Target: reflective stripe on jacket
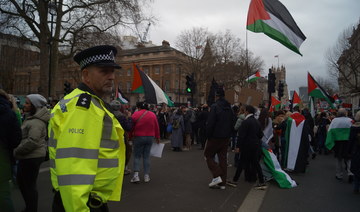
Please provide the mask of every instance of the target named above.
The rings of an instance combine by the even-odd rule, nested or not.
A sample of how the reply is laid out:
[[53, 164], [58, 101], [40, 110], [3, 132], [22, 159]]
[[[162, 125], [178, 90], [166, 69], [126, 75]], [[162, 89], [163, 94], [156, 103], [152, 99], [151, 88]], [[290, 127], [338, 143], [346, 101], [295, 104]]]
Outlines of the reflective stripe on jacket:
[[[55, 190], [60, 191], [62, 201], [66, 211], [90, 211], [86, 204], [90, 195], [96, 195], [101, 198], [103, 203], [120, 200], [125, 162], [125, 156], [124, 131], [119, 123], [113, 114], [105, 108], [104, 102], [96, 96], [79, 89], [75, 89], [55, 106], [51, 113], [51, 117], [49, 125], [49, 149], [51, 178], [52, 184]], [[89, 98], [83, 98], [84, 95]]]

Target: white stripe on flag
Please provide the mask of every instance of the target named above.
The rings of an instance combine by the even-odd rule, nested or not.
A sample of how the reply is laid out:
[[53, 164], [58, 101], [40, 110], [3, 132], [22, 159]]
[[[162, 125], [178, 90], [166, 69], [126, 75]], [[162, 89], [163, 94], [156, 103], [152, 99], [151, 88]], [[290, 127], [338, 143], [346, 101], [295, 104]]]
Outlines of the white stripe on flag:
[[287, 185], [281, 185], [280, 182], [283, 182], [283, 179], [278, 179], [281, 175], [281, 177], [285, 177], [287, 184], [288, 182], [291, 188], [292, 187], [296, 187], [297, 185], [297, 184], [287, 173], [283, 171], [279, 163], [275, 154], [266, 150], [269, 155], [271, 159], [271, 161], [274, 166], [274, 171], [279, 172], [277, 176], [274, 176], [275, 179], [279, 184], [281, 188], [288, 188], [289, 186]]
[[292, 120], [292, 121], [289, 138], [288, 151], [288, 155], [287, 168], [291, 170], [294, 170], [297, 158], [301, 140], [303, 127], [305, 122], [306, 121], [302, 121], [297, 127], [295, 120]]
[[264, 22], [274, 29], [280, 32], [290, 40], [288, 41], [291, 41], [293, 45], [297, 47], [299, 50], [299, 48], [304, 41], [304, 40], [297, 35], [286, 25], [279, 19], [275, 16], [269, 12], [270, 18], [269, 20], [264, 20]]
[[154, 88], [156, 95], [157, 104], [163, 103], [168, 104], [168, 101], [163, 91], [150, 77], [146, 75]]

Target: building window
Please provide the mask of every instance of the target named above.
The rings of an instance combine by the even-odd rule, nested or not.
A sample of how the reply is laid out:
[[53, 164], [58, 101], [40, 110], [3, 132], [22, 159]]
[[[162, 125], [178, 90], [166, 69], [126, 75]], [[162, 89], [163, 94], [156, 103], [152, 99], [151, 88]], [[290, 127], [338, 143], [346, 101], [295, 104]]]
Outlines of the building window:
[[181, 66], [179, 65], [177, 65], [176, 68], [176, 74], [180, 74], [181, 70]]
[[170, 89], [170, 82], [171, 81], [167, 80], [165, 82], [165, 89], [164, 87], [165, 91], [169, 91]]
[[128, 69], [127, 72], [127, 76], [131, 76], [131, 69]]
[[170, 65], [166, 65], [164, 66], [165, 74], [170, 74], [171, 72], [172, 66]]
[[129, 80], [126, 84], [126, 91], [129, 92], [130, 92], [131, 88], [131, 83]]
[[174, 87], [175, 89], [179, 89], [179, 80], [175, 80], [175, 84]]
[[155, 66], [154, 69], [155, 74], [160, 74], [160, 66]]
[[149, 67], [143, 67], [143, 70], [145, 74], [149, 75]]

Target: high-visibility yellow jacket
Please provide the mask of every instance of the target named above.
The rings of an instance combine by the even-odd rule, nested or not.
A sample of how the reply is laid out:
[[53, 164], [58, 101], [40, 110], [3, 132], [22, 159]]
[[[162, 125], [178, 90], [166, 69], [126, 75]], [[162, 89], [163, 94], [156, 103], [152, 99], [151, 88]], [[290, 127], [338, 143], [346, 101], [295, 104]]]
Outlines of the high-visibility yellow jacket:
[[90, 93], [77, 88], [58, 103], [51, 112], [51, 118], [49, 124], [49, 150], [51, 179], [54, 189], [60, 192], [63, 204], [67, 212], [78, 212], [89, 211], [87, 204], [90, 194], [99, 196], [103, 202], [120, 200], [125, 162], [125, 156], [124, 131], [119, 123], [112, 113], [106, 109], [104, 102], [96, 96]]

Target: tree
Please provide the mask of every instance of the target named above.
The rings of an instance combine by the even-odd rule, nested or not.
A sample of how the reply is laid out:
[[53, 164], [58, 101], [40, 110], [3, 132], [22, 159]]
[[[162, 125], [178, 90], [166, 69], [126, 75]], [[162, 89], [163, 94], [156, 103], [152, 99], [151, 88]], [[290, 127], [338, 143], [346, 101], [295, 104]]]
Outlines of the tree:
[[[72, 57], [75, 53], [83, 48], [84, 39], [86, 40], [89, 32], [99, 33], [106, 32], [114, 32], [120, 29], [119, 27], [129, 27], [133, 24], [152, 19], [145, 16], [146, 0], [75, 0], [71, 1], [65, 0], [43, 0], [39, 1], [19, 0], [0, 0], [0, 27], [1, 31], [10, 34], [17, 35], [27, 40], [40, 49], [40, 83], [39, 92], [48, 96], [55, 96], [54, 84], [57, 74], [57, 70], [60, 52], [68, 57]], [[139, 6], [140, 1], [143, 6]], [[48, 83], [49, 78], [51, 83]]]
[[246, 78], [257, 71], [262, 69], [264, 62], [260, 57], [255, 57], [252, 52], [247, 52], [241, 43], [241, 40], [233, 35], [229, 29], [224, 32], [219, 32], [215, 35], [202, 28], [191, 28], [193, 29], [183, 31], [177, 38], [176, 47], [188, 56], [187, 66], [191, 72], [195, 72], [195, 78], [198, 86], [198, 90], [203, 92], [201, 96], [206, 96], [206, 88], [209, 87], [211, 80], [214, 78], [226, 88], [232, 88], [236, 85], [243, 85]]
[[195, 94], [196, 103], [198, 103], [201, 96], [205, 96], [203, 92], [205, 88], [204, 85], [208, 77], [208, 73], [214, 65], [215, 62], [212, 55], [208, 54], [210, 44], [214, 38], [212, 34], [205, 28], [200, 28], [194, 27], [193, 29], [187, 30], [182, 31], [176, 40], [175, 44], [177, 48], [188, 56], [186, 61], [181, 64], [188, 75], [194, 73], [194, 77], [197, 85], [197, 91]]
[[360, 92], [360, 49], [359, 40], [356, 40], [356, 36], [353, 37], [356, 31], [359, 35], [360, 25], [359, 21], [357, 28], [353, 27], [349, 27], [344, 30], [340, 35], [334, 46], [329, 49], [328, 50], [325, 56], [327, 62], [328, 68], [329, 73], [332, 78], [339, 82], [340, 89], [347, 93], [353, 93]]
[[325, 89], [326, 92], [331, 96], [332, 96], [338, 92], [338, 86], [334, 86], [337, 85], [337, 82], [334, 82], [334, 80], [328, 78], [316, 77], [316, 80], [323, 89]]

